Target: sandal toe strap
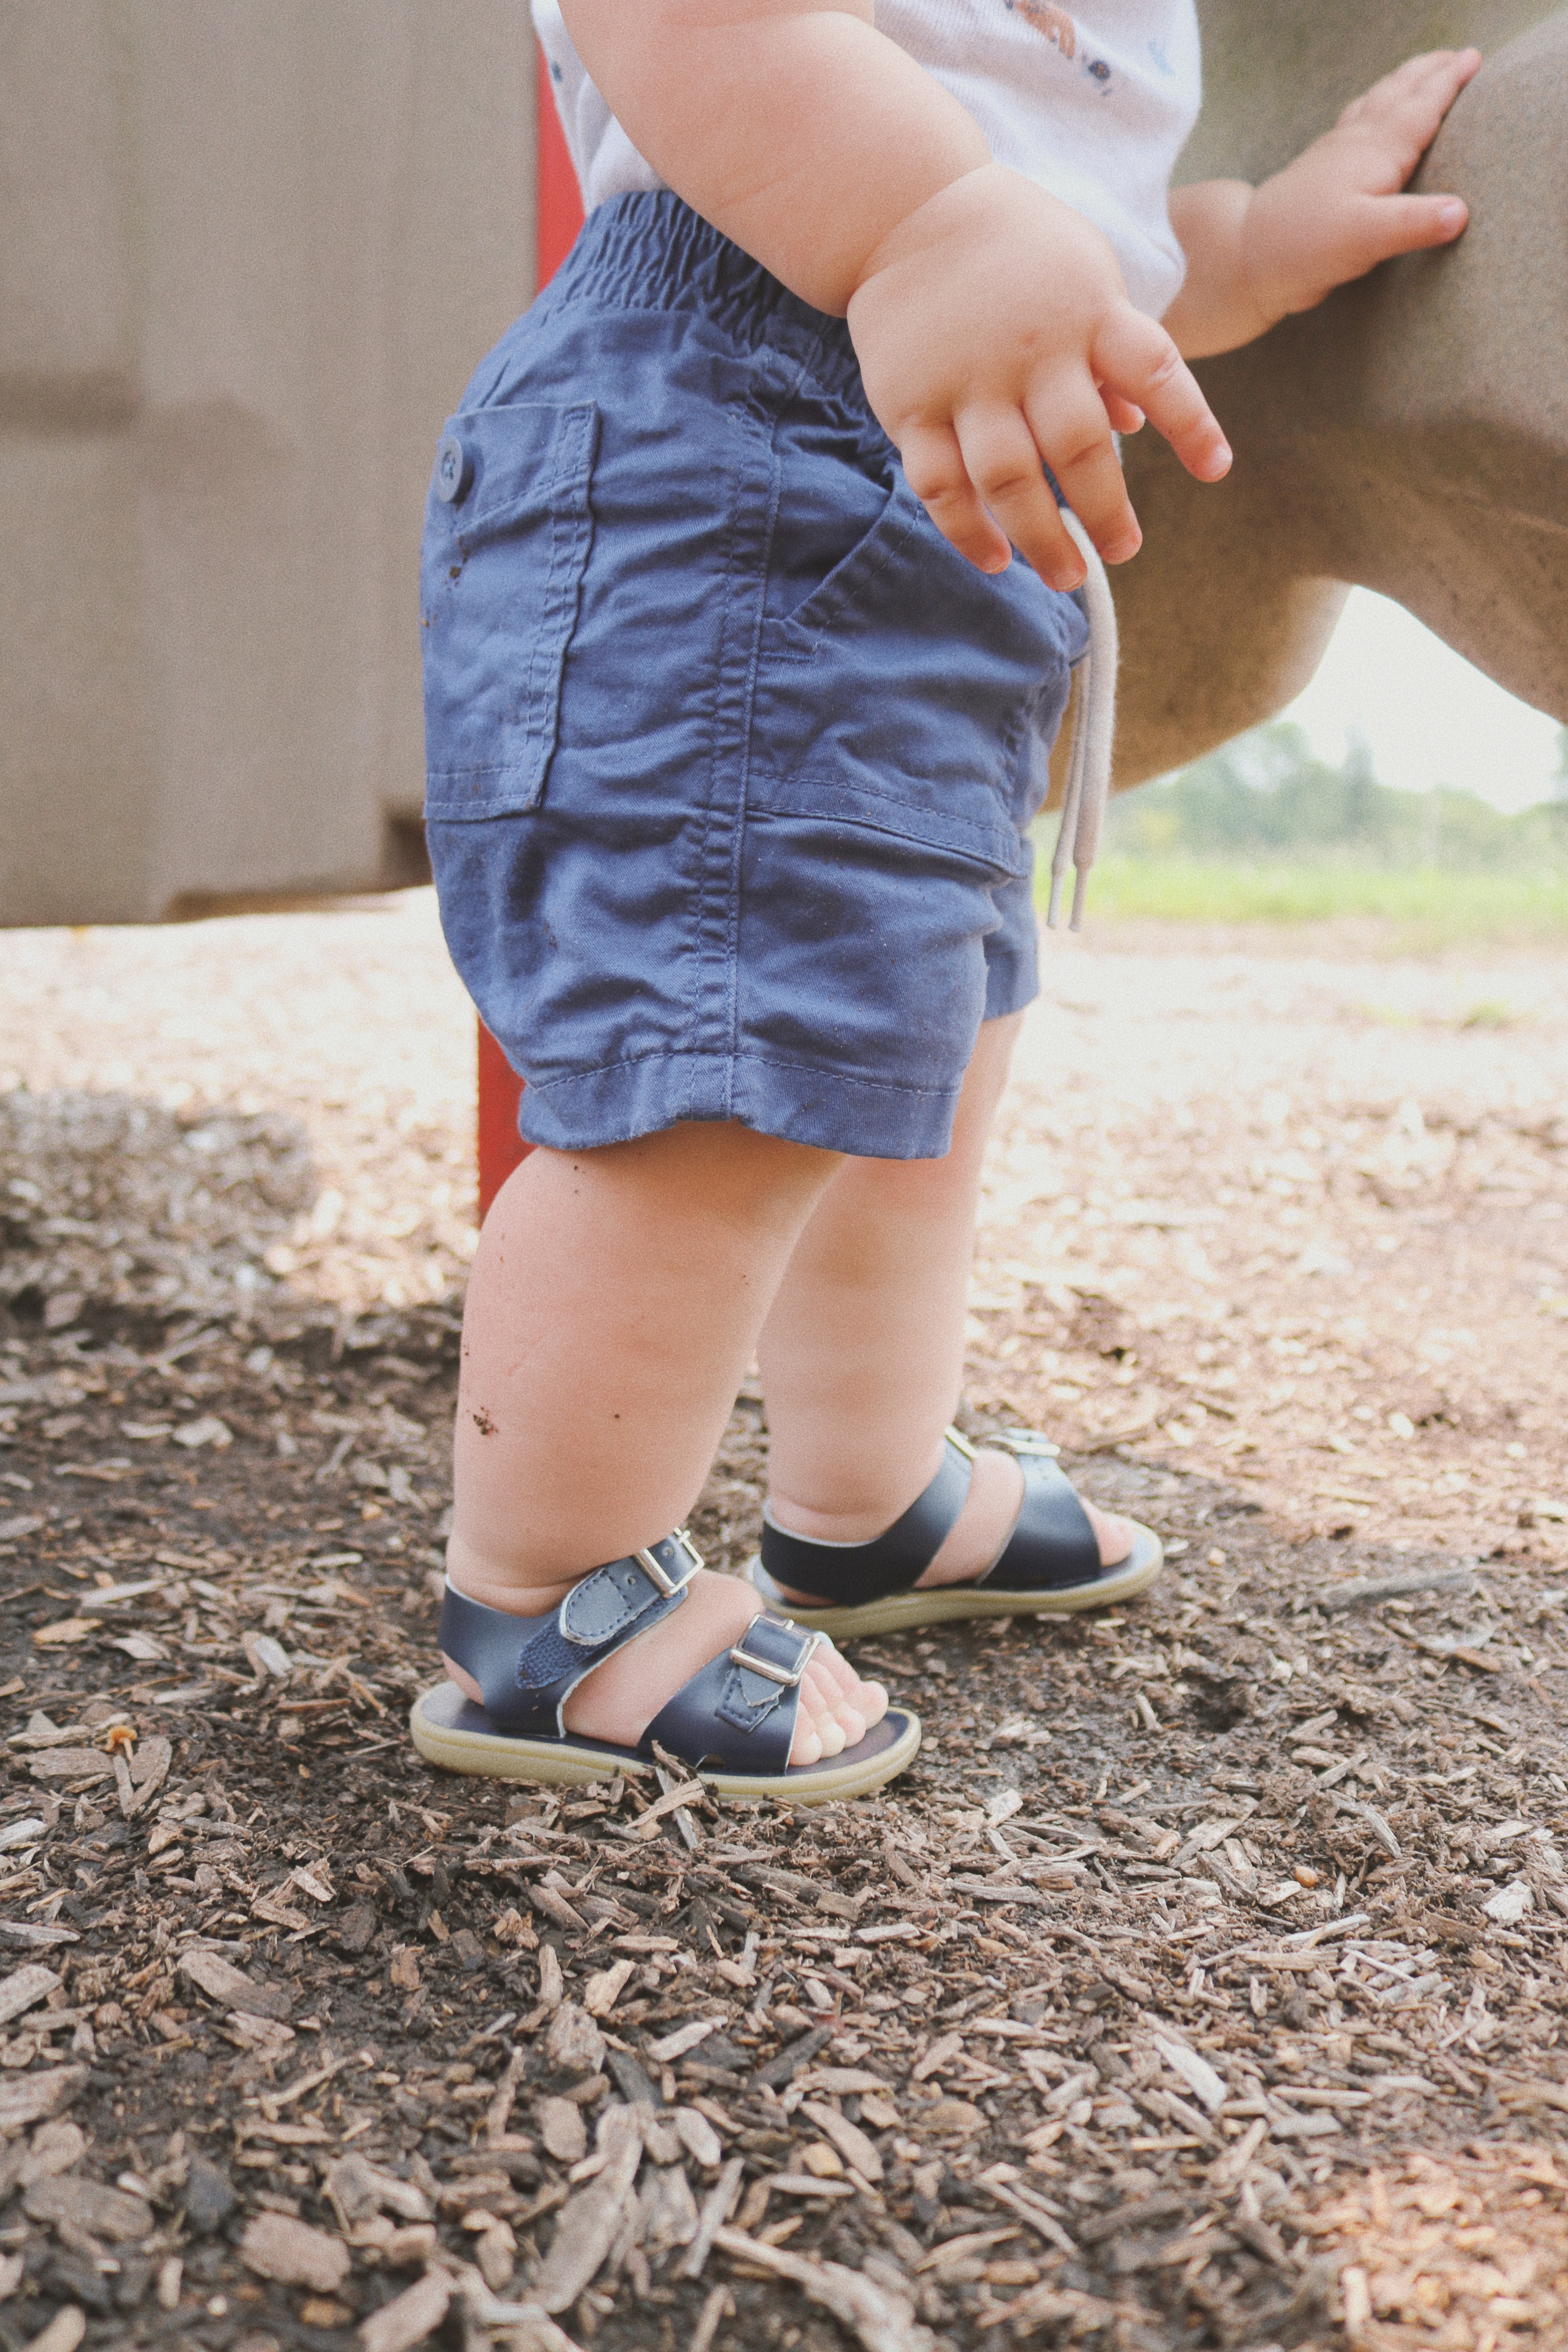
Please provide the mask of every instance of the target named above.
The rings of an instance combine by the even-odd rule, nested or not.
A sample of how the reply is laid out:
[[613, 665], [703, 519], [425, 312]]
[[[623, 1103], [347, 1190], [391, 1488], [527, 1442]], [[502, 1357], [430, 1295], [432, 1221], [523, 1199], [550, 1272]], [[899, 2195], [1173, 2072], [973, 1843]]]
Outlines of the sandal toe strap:
[[800, 1682], [811, 1656], [823, 1638], [770, 1612], [758, 1612], [739, 1643], [703, 1666], [679, 1689], [647, 1727], [638, 1752], [651, 1759], [657, 1744], [695, 1769], [708, 1767], [740, 1773], [775, 1777], [787, 1769], [799, 1709]]
[[1009, 1539], [979, 1585], [991, 1590], [1036, 1591], [1064, 1588], [1093, 1581], [1105, 1573], [1094, 1531], [1082, 1503], [1067, 1476], [1052, 1459], [1015, 1446], [1024, 1475], [1024, 1499]]
[[562, 1711], [570, 1694], [593, 1669], [668, 1617], [685, 1600], [685, 1586], [701, 1566], [701, 1558], [683, 1530], [655, 1546], [597, 1569], [581, 1581], [559, 1606], [542, 1617], [521, 1617], [491, 1609], [458, 1591], [448, 1581], [445, 1592], [438, 1635], [441, 1650], [479, 1683], [486, 1713], [497, 1730], [514, 1737], [565, 1736]]

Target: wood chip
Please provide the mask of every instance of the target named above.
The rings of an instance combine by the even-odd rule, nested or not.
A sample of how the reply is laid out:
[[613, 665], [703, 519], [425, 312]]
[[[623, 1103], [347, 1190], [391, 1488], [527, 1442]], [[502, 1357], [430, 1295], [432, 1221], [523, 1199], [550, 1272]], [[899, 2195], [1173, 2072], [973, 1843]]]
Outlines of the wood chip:
[[724, 2228], [717, 2232], [716, 2243], [734, 2259], [794, 2283], [858, 2338], [865, 2352], [934, 2352], [935, 2337], [915, 2319], [911, 2304], [893, 2300], [888, 2291], [864, 2275], [837, 2263], [810, 2260], [761, 2242], [735, 2229]]
[[703, 2020], [691, 2021], [647, 2045], [648, 2055], [660, 2064], [668, 2063], [687, 2054], [727, 2022], [723, 2015], [714, 2015]]
[[583, 2160], [587, 2147], [586, 2126], [580, 2105], [562, 2097], [542, 2098], [535, 2110], [535, 2118], [543, 2147], [558, 2162], [574, 2166]]
[[744, 2158], [736, 2156], [729, 2160], [702, 2204], [696, 2231], [679, 2267], [679, 2275], [692, 2280], [700, 2276], [719, 2232], [728, 2220], [737, 2201], [744, 2174]]
[[108, 1755], [96, 1748], [67, 1746], [33, 1759], [29, 1766], [30, 1777], [37, 1781], [93, 1782], [112, 1778], [114, 1766]]
[[642, 2156], [641, 2128], [632, 2109], [612, 2108], [600, 2126], [606, 2163], [598, 2178], [569, 2200], [558, 2216], [551, 2244], [535, 2283], [535, 2299], [551, 2315], [567, 2309], [593, 2281], [613, 2244], [633, 2189]]
[[246, 2229], [239, 2249], [241, 2261], [257, 2274], [287, 2285], [306, 2286], [320, 2294], [331, 2294], [342, 2284], [353, 2264], [350, 2252], [341, 2240], [282, 2214], [266, 2210], [255, 2216]]
[[1473, 1571], [1467, 1569], [1435, 1569], [1399, 1572], [1384, 1576], [1355, 1579], [1324, 1585], [1314, 1596], [1315, 1606], [1328, 1615], [1423, 1591], [1469, 1591], [1477, 1582]]
[[179, 1973], [223, 2008], [280, 2021], [288, 2019], [295, 2005], [293, 1994], [280, 1987], [257, 1984], [220, 1955], [201, 1948], [181, 1955]]
[[1156, 2035], [1153, 2043], [1166, 2062], [1182, 2078], [1212, 2114], [1224, 2104], [1228, 2094], [1223, 2079], [1206, 2061], [1184, 2044], [1165, 2036]]
[[101, 1631], [101, 1621], [96, 1618], [72, 1617], [34, 1630], [31, 1638], [36, 1647], [68, 1646], [82, 1643]]
[[639, 1817], [630, 1834], [637, 1840], [646, 1842], [654, 1836], [660, 1823], [668, 1817], [705, 1800], [707, 1793], [700, 1780], [685, 1780], [669, 1789], [651, 1804]]
[[53, 2116], [74, 2100], [87, 2081], [88, 2070], [84, 2067], [63, 2067], [40, 2071], [0, 2082], [0, 2137], [9, 2137], [31, 2124]]
[[869, 2137], [838, 2111], [818, 2101], [804, 2100], [802, 2109], [856, 2172], [873, 2184], [881, 2181], [884, 2170], [881, 2156]]
[[76, 2173], [39, 2179], [26, 2189], [23, 2205], [29, 2218], [46, 2226], [72, 2230], [117, 2244], [140, 2242], [150, 2237], [155, 2223], [152, 2208], [142, 2198], [112, 2189]]
[[447, 2270], [434, 2266], [419, 2281], [370, 2316], [360, 2327], [360, 2340], [364, 2352], [411, 2352], [411, 2348], [426, 2341], [444, 2322], [451, 2299], [454, 2281]]
[[62, 1982], [56, 1971], [39, 1962], [22, 1967], [0, 1982], [0, 2026], [7, 2024], [40, 2001]]
[[635, 1964], [630, 1958], [616, 1961], [606, 1969], [591, 1975], [584, 1985], [583, 2005], [591, 2017], [598, 2019], [609, 2016], [620, 1994], [635, 1972]]
[[79, 2306], [68, 2305], [61, 2308], [43, 2330], [29, 2341], [25, 2352], [76, 2352], [86, 2333], [86, 2315]]

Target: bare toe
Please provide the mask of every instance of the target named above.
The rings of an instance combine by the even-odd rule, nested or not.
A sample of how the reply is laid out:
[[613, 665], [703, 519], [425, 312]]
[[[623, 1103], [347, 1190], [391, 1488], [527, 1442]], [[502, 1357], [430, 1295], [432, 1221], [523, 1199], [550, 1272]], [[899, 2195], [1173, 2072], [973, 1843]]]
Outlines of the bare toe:
[[821, 1760], [824, 1753], [823, 1742], [815, 1718], [803, 1705], [798, 1717], [789, 1759], [790, 1765], [799, 1767], [809, 1766]]
[[817, 1719], [817, 1733], [823, 1759], [830, 1759], [842, 1753], [850, 1743], [842, 1726], [835, 1715], [829, 1713]]
[[848, 1730], [844, 1718], [846, 1710], [833, 1676], [815, 1658], [802, 1684], [802, 1716], [809, 1716], [826, 1756], [840, 1753], [845, 1746], [853, 1744], [855, 1735]]
[[1123, 1517], [1101, 1512], [1086, 1501], [1083, 1506], [1097, 1540], [1101, 1566], [1107, 1568], [1120, 1564], [1129, 1558], [1134, 1547], [1135, 1537], [1132, 1523]]
[[826, 1640], [818, 1646], [802, 1680], [800, 1711], [791, 1757], [792, 1764], [804, 1765], [837, 1756], [858, 1746], [869, 1729], [887, 1712], [888, 1696], [880, 1685], [864, 1682], [847, 1661]]

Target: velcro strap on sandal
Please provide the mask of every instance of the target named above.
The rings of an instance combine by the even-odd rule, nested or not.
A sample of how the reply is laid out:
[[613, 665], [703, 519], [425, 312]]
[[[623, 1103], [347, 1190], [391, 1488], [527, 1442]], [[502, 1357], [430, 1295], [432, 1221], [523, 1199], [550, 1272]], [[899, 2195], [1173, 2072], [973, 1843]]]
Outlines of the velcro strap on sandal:
[[556, 1608], [542, 1617], [522, 1617], [493, 1610], [446, 1585], [439, 1633], [440, 1648], [479, 1684], [486, 1713], [498, 1731], [517, 1736], [564, 1736], [562, 1710], [571, 1693], [593, 1669], [664, 1620], [685, 1598], [684, 1587], [703, 1562], [684, 1530], [653, 1547], [595, 1570]]
[[802, 1538], [778, 1527], [765, 1512], [760, 1553], [763, 1566], [773, 1582], [826, 1605], [852, 1606], [912, 1589], [936, 1555], [965, 1504], [973, 1469], [973, 1449], [950, 1432], [937, 1475], [904, 1514], [878, 1538], [858, 1545], [826, 1543]]
[[710, 1662], [687, 1682], [647, 1727], [638, 1752], [652, 1757], [657, 1745], [679, 1757], [695, 1770], [705, 1765], [737, 1773], [764, 1775], [783, 1772], [787, 1768], [798, 1712], [800, 1682], [811, 1656], [824, 1637], [766, 1612], [758, 1613], [739, 1643]]

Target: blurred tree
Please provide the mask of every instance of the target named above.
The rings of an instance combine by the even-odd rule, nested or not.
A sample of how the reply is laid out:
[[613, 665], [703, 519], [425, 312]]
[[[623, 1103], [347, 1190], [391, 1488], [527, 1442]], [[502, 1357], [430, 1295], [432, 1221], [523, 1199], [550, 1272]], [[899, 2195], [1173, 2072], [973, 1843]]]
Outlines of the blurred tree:
[[1272, 863], [1329, 860], [1389, 867], [1501, 868], [1561, 865], [1568, 849], [1568, 728], [1562, 731], [1563, 751], [1555, 799], [1509, 816], [1474, 794], [1438, 783], [1426, 793], [1397, 790], [1378, 781], [1367, 741], [1354, 735], [1337, 766], [1316, 756], [1302, 728], [1277, 720], [1234, 740], [1173, 777], [1156, 781], [1123, 797], [1113, 808], [1107, 847], [1122, 855]]

